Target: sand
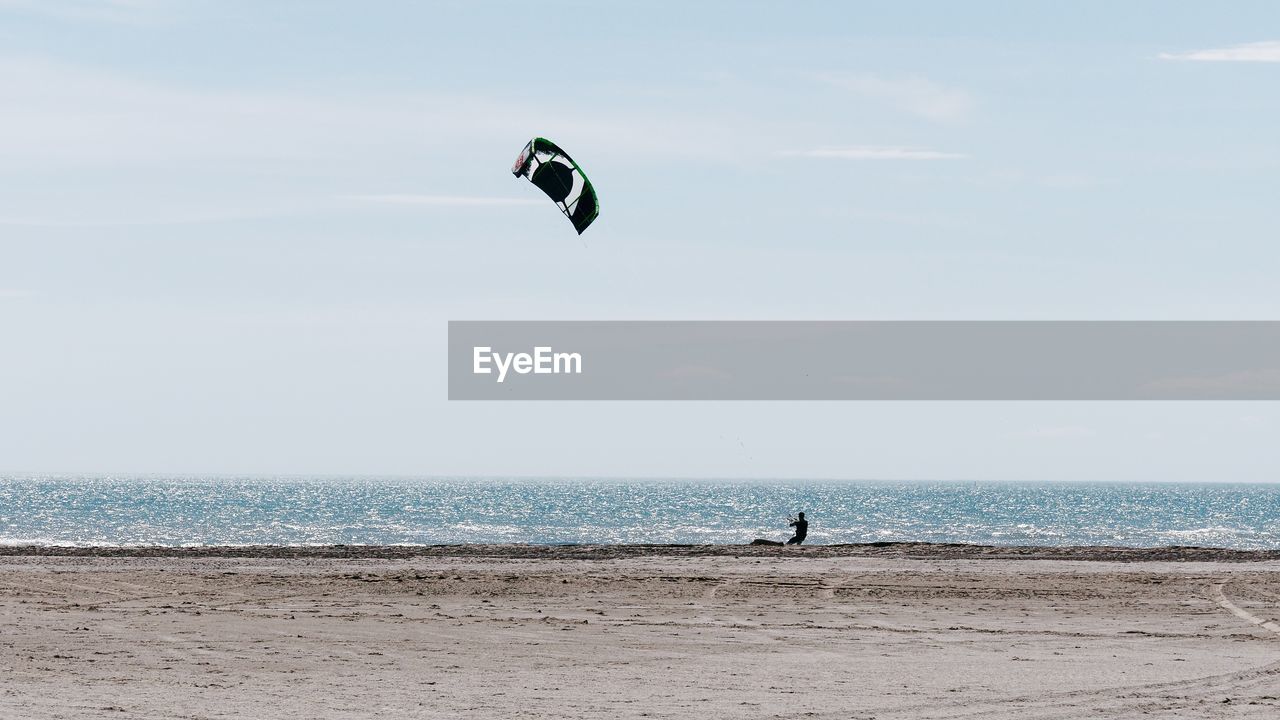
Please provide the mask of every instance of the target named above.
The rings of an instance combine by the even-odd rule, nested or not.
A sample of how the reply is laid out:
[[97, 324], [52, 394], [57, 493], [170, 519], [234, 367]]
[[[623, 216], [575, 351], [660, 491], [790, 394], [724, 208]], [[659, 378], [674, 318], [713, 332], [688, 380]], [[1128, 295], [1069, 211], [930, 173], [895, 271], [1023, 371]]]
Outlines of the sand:
[[557, 548], [504, 547], [139, 550], [62, 550], [7, 548], [0, 552], [0, 718], [695, 718], [1279, 718], [1280, 706], [1280, 562], [1270, 554], [1196, 550], [1014, 549], [896, 545], [786, 548], [691, 547]]

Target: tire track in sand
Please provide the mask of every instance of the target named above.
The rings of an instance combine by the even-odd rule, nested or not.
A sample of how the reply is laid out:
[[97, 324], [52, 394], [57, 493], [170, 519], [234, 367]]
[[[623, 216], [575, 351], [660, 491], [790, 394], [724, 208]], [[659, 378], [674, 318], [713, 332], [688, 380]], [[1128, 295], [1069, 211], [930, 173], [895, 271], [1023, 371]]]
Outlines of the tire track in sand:
[[[1187, 679], [1102, 688], [1065, 691], [1034, 696], [1026, 695], [974, 701], [937, 702], [903, 707], [880, 708], [872, 715], [885, 718], [895, 717], [926, 718], [930, 720], [972, 720], [1016, 717], [1022, 720], [1074, 720], [1084, 716], [1125, 717], [1152, 714], [1177, 714], [1186, 711], [1203, 713], [1207, 699], [1216, 702], [1219, 696], [1251, 692], [1263, 687], [1270, 695], [1280, 677], [1280, 660], [1254, 668]], [[1224, 593], [1224, 583], [1215, 583], [1209, 593], [1216, 604], [1239, 618], [1280, 636], [1280, 623], [1262, 618], [1235, 604]]]
[[1214, 598], [1218, 605], [1240, 618], [1274, 633], [1280, 636], [1280, 623], [1259, 617], [1235, 604], [1224, 593], [1224, 583], [1217, 583], [1213, 590]]

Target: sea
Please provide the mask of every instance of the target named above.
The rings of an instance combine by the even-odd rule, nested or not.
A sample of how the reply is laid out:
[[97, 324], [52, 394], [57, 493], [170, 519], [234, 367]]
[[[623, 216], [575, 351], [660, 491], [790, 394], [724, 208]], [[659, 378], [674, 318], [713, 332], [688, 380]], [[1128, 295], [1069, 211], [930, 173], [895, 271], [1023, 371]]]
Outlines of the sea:
[[423, 545], [471, 543], [569, 544], [739, 544], [758, 538], [786, 540], [789, 519], [802, 510], [810, 523], [807, 544], [909, 541], [1011, 545], [1205, 546], [1244, 549], [1280, 549], [1280, 484], [933, 482], [595, 479], [8, 476], [0, 477], [0, 545], [84, 546]]

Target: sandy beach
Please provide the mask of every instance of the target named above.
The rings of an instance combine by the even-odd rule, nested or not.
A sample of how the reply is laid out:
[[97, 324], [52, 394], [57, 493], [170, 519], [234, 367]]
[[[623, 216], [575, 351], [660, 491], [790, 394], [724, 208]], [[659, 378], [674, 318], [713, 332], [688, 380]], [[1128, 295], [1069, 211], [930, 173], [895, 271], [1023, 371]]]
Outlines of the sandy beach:
[[801, 548], [685, 547], [507, 547], [136, 550], [3, 548], [0, 555], [0, 718], [798, 718], [1272, 718], [1280, 716], [1280, 626], [1272, 621], [1280, 595], [1280, 561], [1275, 554], [1204, 550], [1028, 549], [886, 545]]

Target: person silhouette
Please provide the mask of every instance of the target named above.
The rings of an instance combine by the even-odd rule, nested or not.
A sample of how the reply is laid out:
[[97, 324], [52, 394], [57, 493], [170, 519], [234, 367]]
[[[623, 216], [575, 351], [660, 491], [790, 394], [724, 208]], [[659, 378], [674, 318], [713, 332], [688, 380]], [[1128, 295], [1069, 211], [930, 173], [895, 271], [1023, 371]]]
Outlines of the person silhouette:
[[794, 544], [799, 545], [806, 539], [808, 523], [805, 518], [804, 512], [799, 512], [798, 517], [790, 522], [789, 527], [796, 527], [795, 535], [786, 542], [787, 545]]

